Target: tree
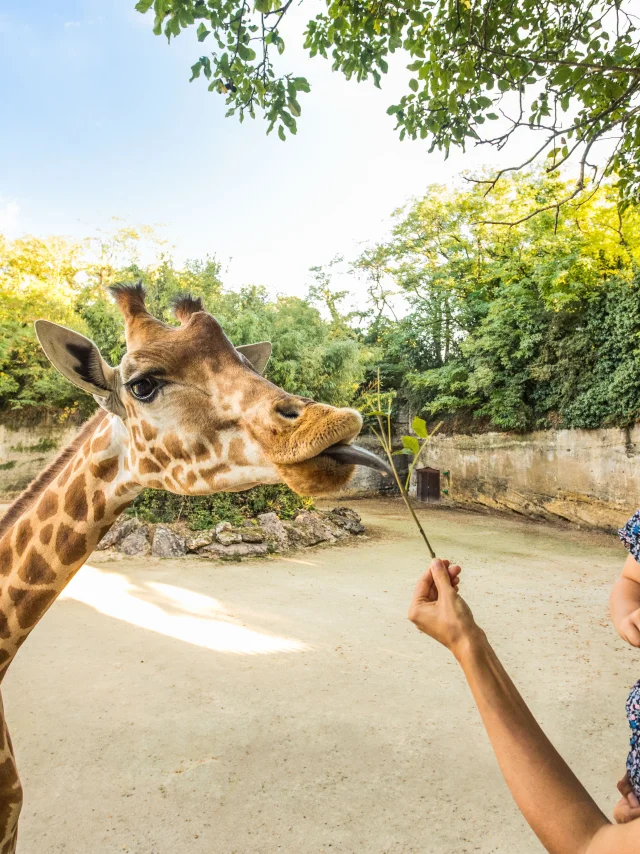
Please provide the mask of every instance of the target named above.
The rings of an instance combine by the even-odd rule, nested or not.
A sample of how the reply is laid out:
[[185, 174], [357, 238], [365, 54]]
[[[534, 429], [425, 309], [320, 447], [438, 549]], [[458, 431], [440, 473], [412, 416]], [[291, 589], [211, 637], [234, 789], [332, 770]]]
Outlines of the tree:
[[570, 207], [529, 218], [508, 230], [489, 224], [510, 211], [517, 217], [534, 200], [540, 202], [567, 189], [556, 175], [537, 174], [507, 178], [487, 200], [478, 184], [459, 189], [430, 186], [425, 196], [398, 212], [390, 241], [366, 252], [360, 260], [382, 267], [405, 294], [410, 306], [409, 314], [396, 323], [387, 313], [370, 326], [382, 351], [381, 370], [386, 388], [395, 389], [418, 410], [431, 418], [458, 417], [464, 425], [485, 423], [500, 429], [523, 430], [553, 426], [586, 427], [633, 423], [640, 412], [640, 270], [640, 244], [637, 209], [620, 212], [610, 188], [603, 188], [577, 209]]
[[[545, 157], [548, 171], [556, 171], [569, 160], [578, 160], [578, 175], [564, 197], [550, 200], [551, 207], [570, 200], [615, 172], [622, 207], [637, 200], [640, 189], [640, 53], [638, 20], [632, 13], [631, 0], [556, 0], [551, 4], [532, 0], [401, 0], [392, 4], [357, 0], [327, 0], [326, 8], [307, 22], [303, 44], [311, 56], [332, 57], [333, 69], [359, 81], [371, 78], [378, 87], [394, 53], [411, 71], [407, 93], [387, 111], [396, 117], [400, 137], [429, 139], [430, 147], [449, 153], [451, 146], [488, 145], [503, 149], [524, 128], [538, 132], [528, 156], [485, 180], [489, 189], [507, 172], [531, 164], [537, 157]], [[276, 127], [281, 138], [295, 132], [300, 111], [299, 93], [310, 91], [306, 78], [275, 71], [273, 53], [282, 54], [285, 49], [282, 27], [293, 0], [139, 0], [135, 8], [143, 14], [154, 8], [154, 32], [171, 39], [197, 23], [197, 38], [203, 43], [209, 36], [216, 47], [193, 64], [191, 80], [204, 75], [209, 89], [225, 96], [229, 115], [252, 116], [263, 111], [268, 123], [267, 133]], [[593, 148], [604, 139], [613, 140], [599, 167]]]

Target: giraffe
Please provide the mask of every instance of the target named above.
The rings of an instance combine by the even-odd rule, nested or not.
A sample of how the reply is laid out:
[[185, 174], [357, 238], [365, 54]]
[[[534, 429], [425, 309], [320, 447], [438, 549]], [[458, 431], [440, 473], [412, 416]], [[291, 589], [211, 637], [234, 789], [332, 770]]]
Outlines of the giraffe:
[[[113, 286], [110, 290], [124, 318], [126, 353], [119, 367], [109, 367], [93, 342], [76, 332], [45, 320], [36, 321], [36, 334], [47, 357], [63, 376], [95, 398], [100, 407], [71, 443], [14, 502], [0, 522], [0, 683], [22, 643], [120, 514], [144, 488], [165, 489], [185, 496], [244, 490], [258, 484], [285, 483], [302, 494], [320, 494], [344, 486], [358, 463], [386, 470], [376, 456], [351, 444], [362, 428], [361, 416], [354, 409], [334, 407], [286, 393], [262, 376], [272, 349], [267, 342], [235, 348], [200, 300], [187, 295], [174, 301], [174, 314], [180, 326], [167, 325], [148, 313], [141, 284]], [[15, 854], [22, 790], [0, 698], [0, 854]]]

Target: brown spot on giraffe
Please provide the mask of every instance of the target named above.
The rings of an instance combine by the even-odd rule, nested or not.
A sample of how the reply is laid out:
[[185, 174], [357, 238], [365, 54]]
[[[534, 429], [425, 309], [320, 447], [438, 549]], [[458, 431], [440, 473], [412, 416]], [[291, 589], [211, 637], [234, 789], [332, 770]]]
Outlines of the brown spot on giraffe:
[[184, 469], [183, 465], [179, 464], [174, 466], [171, 472], [172, 477], [176, 483], [180, 484], [180, 480], [182, 476]]
[[230, 440], [228, 451], [228, 458], [232, 464], [239, 466], [245, 466], [250, 464], [246, 456], [243, 442], [239, 437], [235, 437]]
[[42, 522], [54, 515], [58, 509], [58, 498], [52, 491], [47, 491], [38, 504], [36, 510], [38, 517]]
[[113, 511], [113, 515], [117, 517], [130, 505], [133, 499], [130, 499], [118, 505]]
[[158, 430], [151, 425], [147, 422], [143, 420], [141, 423], [141, 427], [144, 438], [147, 442], [149, 442], [154, 439], [155, 439], [158, 434]]
[[[0, 797], [3, 801], [8, 800], [14, 803], [21, 798], [21, 794], [19, 780], [15, 763], [13, 756], [10, 756], [0, 762]], [[4, 829], [0, 826], [0, 830]]]
[[193, 453], [197, 462], [207, 458], [209, 455], [209, 449], [203, 442], [198, 440], [194, 445], [193, 449]]
[[23, 519], [18, 526], [15, 544], [16, 552], [18, 556], [22, 555], [33, 534], [33, 530], [29, 519]]
[[157, 463], [150, 459], [146, 457], [140, 460], [138, 468], [141, 474], [152, 474], [157, 473], [161, 471], [161, 466]]
[[103, 526], [100, 530], [98, 536], [97, 542], [99, 543], [100, 541], [104, 536], [110, 529], [111, 528], [113, 523]]
[[191, 488], [194, 485], [198, 478], [194, 472], [190, 470], [187, 473], [185, 480], [186, 480], [187, 488]]
[[64, 566], [69, 566], [75, 563], [85, 556], [87, 548], [87, 540], [84, 534], [77, 533], [70, 527], [62, 523], [58, 529], [55, 542], [55, 547], [58, 558]]
[[107, 482], [113, 481], [117, 474], [119, 469], [119, 456], [113, 456], [92, 465], [91, 468], [91, 473], [98, 479]]
[[[9, 626], [9, 622], [6, 615], [3, 611], [0, 611], [0, 638], [6, 639], [11, 636], [11, 632]], [[0, 664], [2, 663], [0, 660]]]
[[164, 441], [165, 447], [172, 459], [190, 461], [190, 457], [176, 433], [170, 432], [165, 436]]
[[85, 521], [88, 517], [88, 504], [86, 494], [86, 489], [85, 476], [81, 473], [76, 476], [69, 486], [65, 494], [64, 503], [64, 509], [69, 516], [76, 521]]
[[9, 587], [9, 593], [15, 606], [15, 611], [19, 625], [23, 628], [31, 628], [38, 620], [57, 595], [57, 591], [53, 590], [35, 591], [23, 588]]
[[108, 449], [111, 443], [112, 433], [110, 426], [102, 432], [102, 433], [92, 440], [91, 449], [93, 453], [98, 453]]
[[35, 549], [31, 548], [24, 561], [21, 565], [18, 571], [19, 577], [27, 584], [35, 585], [50, 584], [56, 580], [56, 574], [51, 568], [49, 564]]
[[50, 543], [54, 528], [53, 524], [49, 523], [42, 528], [40, 532], [40, 539], [43, 544], [47, 545]]
[[101, 521], [104, 517], [106, 510], [106, 501], [104, 492], [102, 490], [98, 490], [93, 494], [92, 499], [93, 515], [94, 521]]
[[0, 575], [8, 575], [11, 571], [13, 564], [13, 551], [9, 544], [6, 544], [0, 548]]
[[200, 473], [202, 477], [207, 483], [211, 483], [218, 475], [226, 473], [230, 471], [230, 466], [225, 463], [221, 463], [214, 466], [202, 469]]
[[160, 446], [156, 445], [150, 448], [150, 450], [153, 455], [158, 461], [162, 467], [166, 467], [171, 461], [171, 458]]
[[151, 479], [146, 482], [148, 488], [164, 490], [165, 489], [165, 485], [161, 480], [155, 479]]

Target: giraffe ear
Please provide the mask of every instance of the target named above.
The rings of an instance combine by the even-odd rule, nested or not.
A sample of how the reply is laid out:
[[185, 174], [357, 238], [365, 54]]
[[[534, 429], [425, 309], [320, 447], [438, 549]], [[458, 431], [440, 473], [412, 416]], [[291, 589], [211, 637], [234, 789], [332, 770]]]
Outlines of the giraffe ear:
[[236, 348], [251, 364], [259, 374], [263, 374], [270, 357], [272, 350], [272, 344], [268, 342], [262, 342], [253, 344], [240, 346]]
[[36, 335], [47, 357], [56, 369], [76, 386], [93, 395], [105, 398], [117, 390], [116, 371], [104, 361], [96, 345], [80, 333], [46, 320], [36, 320], [35, 325]]

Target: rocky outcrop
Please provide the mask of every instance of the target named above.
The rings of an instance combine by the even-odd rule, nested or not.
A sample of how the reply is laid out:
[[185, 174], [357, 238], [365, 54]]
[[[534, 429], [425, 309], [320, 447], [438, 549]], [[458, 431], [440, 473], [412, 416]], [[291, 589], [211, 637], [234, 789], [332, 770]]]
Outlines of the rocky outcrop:
[[118, 545], [118, 550], [124, 554], [129, 556], [140, 555], [148, 555], [151, 551], [151, 544], [149, 538], [149, 527], [146, 525], [141, 525], [123, 538]]
[[240, 542], [227, 545], [213, 543], [198, 551], [199, 555], [229, 560], [233, 560], [244, 557], [250, 557], [263, 556], [268, 553], [268, 548], [266, 544], [253, 544]]
[[97, 550], [103, 550], [115, 547], [125, 538], [134, 531], [141, 526], [140, 520], [133, 518], [126, 518], [116, 522], [102, 538], [96, 547]]
[[274, 512], [261, 514], [255, 522], [247, 521], [243, 526], [234, 526], [228, 522], [221, 522], [213, 529], [187, 533], [178, 526], [144, 524], [137, 519], [127, 518], [118, 521], [105, 535], [97, 547], [99, 550], [114, 549], [129, 556], [150, 554], [159, 558], [175, 558], [190, 554], [212, 559], [233, 560], [255, 557], [323, 544], [331, 544], [350, 536], [364, 533], [364, 528], [357, 513], [349, 507], [337, 507], [330, 511], [300, 511], [293, 520], [281, 520]]
[[215, 529], [215, 537], [218, 543], [227, 546], [242, 543], [242, 538], [241, 534], [233, 529], [231, 523], [225, 521], [218, 524]]
[[178, 534], [174, 531], [166, 526], [158, 525], [155, 529], [152, 542], [151, 552], [153, 556], [162, 558], [179, 557], [184, 556], [187, 552], [186, 539]]
[[261, 514], [257, 517], [260, 525], [265, 535], [265, 539], [273, 552], [286, 551], [291, 545], [286, 528], [275, 512], [269, 512], [271, 513]]

